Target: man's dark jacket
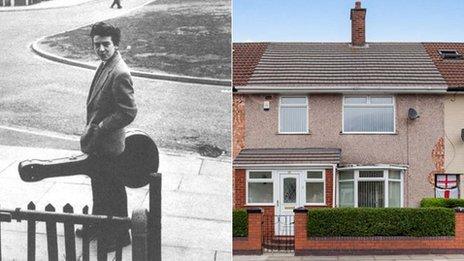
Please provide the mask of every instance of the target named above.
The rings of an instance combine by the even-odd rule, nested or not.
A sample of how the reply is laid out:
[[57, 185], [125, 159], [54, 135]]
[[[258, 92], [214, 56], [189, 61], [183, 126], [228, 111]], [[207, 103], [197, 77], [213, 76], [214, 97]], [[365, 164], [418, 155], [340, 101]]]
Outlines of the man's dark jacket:
[[102, 156], [116, 156], [124, 151], [125, 141], [125, 134], [124, 127], [130, 124], [134, 119], [137, 113], [137, 109], [134, 100], [134, 95], [133, 84], [129, 69], [117, 50], [114, 55], [104, 64], [102, 63], [97, 70], [92, 83], [87, 100], [87, 120], [85, 133], [81, 136], [81, 150], [86, 153]]

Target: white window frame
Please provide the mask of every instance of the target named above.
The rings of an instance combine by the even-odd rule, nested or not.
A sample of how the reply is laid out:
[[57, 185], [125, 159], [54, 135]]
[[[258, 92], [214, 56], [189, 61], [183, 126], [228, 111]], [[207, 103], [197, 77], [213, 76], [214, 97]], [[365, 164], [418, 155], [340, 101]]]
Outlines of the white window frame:
[[[395, 134], [396, 132], [396, 100], [394, 95], [344, 95], [342, 98], [342, 133], [345, 134]], [[391, 132], [376, 132], [354, 131], [350, 131], [352, 132], [345, 131], [344, 121], [345, 113], [345, 106], [352, 107], [357, 107], [374, 108], [379, 107], [392, 106], [393, 108], [393, 131]], [[370, 103], [371, 97], [391, 97], [392, 99], [392, 104], [372, 104]], [[352, 98], [355, 97], [366, 97], [368, 103], [366, 104], [346, 104], [346, 101], [345, 103], [346, 98]]]
[[[358, 181], [384, 181], [384, 208], [389, 208], [389, 185], [388, 183], [390, 180], [395, 181], [400, 181], [400, 207], [404, 207], [404, 175], [405, 171], [396, 169], [353, 169], [353, 179], [348, 180], [344, 180], [341, 182], [350, 182], [350, 181], [354, 182], [354, 207], [358, 208]], [[359, 171], [383, 171], [383, 178], [373, 178], [359, 177]], [[389, 172], [395, 170], [400, 171], [400, 179], [389, 179]], [[340, 187], [339, 185], [340, 181], [339, 177], [340, 175], [340, 170], [337, 176], [337, 192], [336, 190], [337, 198], [337, 206], [339, 206], [339, 193]]]
[[[274, 171], [272, 170], [246, 170], [246, 185], [245, 183], [246, 191], [246, 205], [249, 206], [274, 206], [275, 204], [275, 196], [276, 198], [275, 191], [275, 187], [276, 185], [274, 179]], [[270, 204], [269, 202], [265, 203], [255, 203], [257, 202], [251, 203], [249, 201], [249, 196], [248, 198], [249, 192], [249, 188], [248, 184], [251, 183], [271, 183], [273, 187], [273, 194], [272, 201]], [[269, 179], [250, 179], [249, 175], [250, 173], [251, 172], [270, 172], [271, 174], [271, 178]]]
[[[305, 175], [303, 187], [302, 191], [303, 193], [304, 201], [303, 201], [305, 206], [325, 206], [327, 205], [326, 198], [326, 170], [324, 169], [318, 170], [320, 169], [310, 169], [312, 170], [307, 170], [305, 171]], [[306, 193], [306, 185], [308, 182], [311, 183], [322, 183], [323, 185], [323, 202], [321, 203], [311, 203], [307, 202]], [[308, 178], [308, 172], [321, 172], [322, 174], [322, 178], [318, 179]]]
[[[281, 134], [308, 134], [309, 132], [309, 107], [308, 96], [280, 96], [279, 100], [278, 117], [278, 133]], [[282, 98], [305, 98], [305, 102], [304, 106], [306, 107], [306, 130], [302, 132], [283, 132], [281, 129], [281, 114], [282, 102]], [[303, 106], [303, 104], [300, 104], [296, 105], [286, 105], [283, 107], [299, 107]]]

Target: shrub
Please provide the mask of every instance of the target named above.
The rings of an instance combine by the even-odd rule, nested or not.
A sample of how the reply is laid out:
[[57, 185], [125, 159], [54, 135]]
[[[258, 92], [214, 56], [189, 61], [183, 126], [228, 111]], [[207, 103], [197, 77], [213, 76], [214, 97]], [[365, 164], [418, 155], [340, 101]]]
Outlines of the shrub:
[[438, 236], [454, 236], [455, 222], [454, 212], [452, 209], [438, 208], [336, 208], [334, 209], [320, 209], [310, 210], [308, 214], [308, 236], [317, 237], [352, 237], [387, 236], [410, 236], [415, 237]]
[[422, 207], [443, 207], [447, 208], [464, 207], [464, 199], [454, 199], [436, 198], [425, 198], [421, 200], [420, 205]]
[[248, 215], [246, 210], [241, 209], [239, 210], [234, 210], [233, 213], [233, 237], [247, 237], [248, 235]]

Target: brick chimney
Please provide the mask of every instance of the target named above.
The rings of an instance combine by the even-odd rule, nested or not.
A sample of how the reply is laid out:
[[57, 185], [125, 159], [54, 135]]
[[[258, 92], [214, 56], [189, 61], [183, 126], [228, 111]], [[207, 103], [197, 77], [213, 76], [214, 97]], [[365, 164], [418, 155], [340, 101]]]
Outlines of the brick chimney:
[[365, 8], [361, 8], [361, 3], [360, 1], [356, 1], [355, 6], [355, 8], [351, 9], [350, 17], [351, 21], [352, 29], [352, 40], [351, 42], [352, 46], [361, 47], [365, 46], [366, 42], [365, 37], [365, 24], [366, 10]]

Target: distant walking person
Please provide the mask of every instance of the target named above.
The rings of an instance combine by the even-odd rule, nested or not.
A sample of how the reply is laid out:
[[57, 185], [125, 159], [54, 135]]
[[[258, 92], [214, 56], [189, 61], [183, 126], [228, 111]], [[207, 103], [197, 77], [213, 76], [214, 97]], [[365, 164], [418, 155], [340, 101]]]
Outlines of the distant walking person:
[[113, 0], [113, 2], [110, 8], [113, 8], [114, 5], [117, 5], [117, 8], [121, 9], [122, 8], [121, 4], [121, 0]]
[[[128, 217], [127, 206], [127, 196], [123, 182], [115, 173], [116, 157], [125, 150], [125, 134], [124, 127], [130, 124], [134, 119], [137, 113], [137, 109], [134, 100], [133, 84], [128, 66], [123, 60], [118, 50], [121, 36], [119, 28], [100, 21], [92, 26], [90, 34], [95, 52], [102, 62], [96, 72], [92, 82], [87, 100], [87, 120], [85, 133], [81, 136], [81, 150], [90, 155], [97, 170], [91, 177], [91, 181], [93, 200], [93, 214], [124, 217]], [[108, 252], [115, 250], [118, 237], [123, 246], [130, 244], [130, 236], [127, 228], [123, 229], [113, 226], [104, 227], [92, 227], [87, 231], [77, 230], [76, 235], [81, 236], [86, 233], [92, 238], [96, 237], [98, 231], [103, 231], [108, 243]]]

